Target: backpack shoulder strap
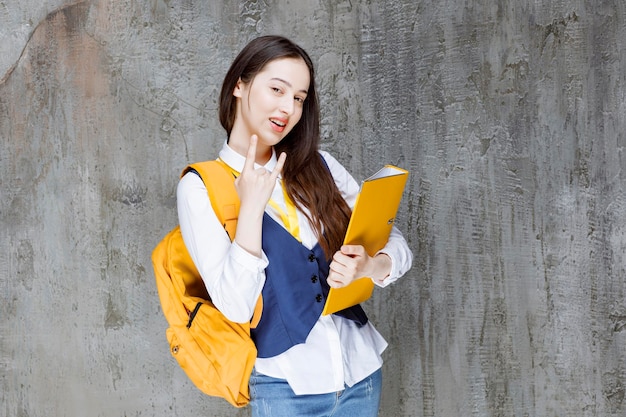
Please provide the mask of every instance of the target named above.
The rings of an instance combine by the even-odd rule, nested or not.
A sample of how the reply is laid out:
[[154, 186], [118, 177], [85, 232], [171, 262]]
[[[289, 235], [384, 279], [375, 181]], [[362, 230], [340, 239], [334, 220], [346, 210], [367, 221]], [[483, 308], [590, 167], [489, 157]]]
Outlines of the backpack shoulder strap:
[[[225, 163], [220, 160], [211, 160], [192, 164], [184, 169], [181, 176], [190, 171], [195, 172], [202, 180], [207, 190], [212, 207], [215, 212], [218, 219], [223, 226], [232, 242], [235, 238], [240, 202], [234, 183], [235, 176], [230, 168]], [[263, 306], [262, 297], [260, 296], [255, 309], [251, 322], [251, 328], [255, 328], [260, 320]]]
[[240, 205], [240, 201], [234, 185], [234, 176], [228, 167], [222, 162], [218, 160], [210, 160], [189, 165], [183, 172], [181, 176], [192, 170], [199, 175], [203, 182], [206, 188], [213, 208], [216, 214], [218, 219], [223, 226], [232, 242], [235, 236], [237, 221]]

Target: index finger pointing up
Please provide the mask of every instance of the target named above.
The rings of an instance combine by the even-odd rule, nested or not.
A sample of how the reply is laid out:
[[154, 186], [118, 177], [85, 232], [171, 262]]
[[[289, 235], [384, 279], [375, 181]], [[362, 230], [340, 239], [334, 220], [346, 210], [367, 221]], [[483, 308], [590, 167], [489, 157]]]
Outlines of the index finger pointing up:
[[244, 165], [243, 170], [245, 171], [249, 171], [254, 169], [254, 165], [256, 158], [256, 150], [258, 138], [257, 135], [252, 135], [249, 142], [249, 145]]

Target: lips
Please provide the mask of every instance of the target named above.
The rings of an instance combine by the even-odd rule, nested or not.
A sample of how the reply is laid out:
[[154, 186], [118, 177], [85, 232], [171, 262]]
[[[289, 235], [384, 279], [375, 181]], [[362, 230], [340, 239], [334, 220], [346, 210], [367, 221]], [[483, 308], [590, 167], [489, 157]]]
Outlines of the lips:
[[272, 118], [270, 119], [271, 125], [273, 130], [279, 133], [283, 132], [287, 124], [287, 120], [286, 119], [278, 118]]

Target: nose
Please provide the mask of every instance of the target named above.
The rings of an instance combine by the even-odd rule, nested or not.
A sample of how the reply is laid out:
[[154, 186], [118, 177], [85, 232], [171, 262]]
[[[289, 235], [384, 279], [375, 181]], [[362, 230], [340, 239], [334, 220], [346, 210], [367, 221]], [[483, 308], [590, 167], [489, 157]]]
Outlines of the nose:
[[289, 116], [293, 114], [295, 107], [294, 99], [293, 98], [286, 95], [283, 99], [280, 104], [280, 111], [285, 114]]

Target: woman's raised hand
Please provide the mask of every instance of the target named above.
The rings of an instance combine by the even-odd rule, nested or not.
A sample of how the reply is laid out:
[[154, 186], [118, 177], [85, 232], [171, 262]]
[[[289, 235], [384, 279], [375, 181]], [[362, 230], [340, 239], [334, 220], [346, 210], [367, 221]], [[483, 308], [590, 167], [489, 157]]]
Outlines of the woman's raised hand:
[[239, 176], [235, 181], [235, 186], [241, 202], [235, 239], [238, 245], [256, 257], [260, 257], [262, 252], [262, 221], [266, 205], [270, 198], [277, 179], [282, 170], [286, 157], [285, 153], [281, 154], [273, 171], [269, 171], [263, 167], [256, 169], [254, 168], [258, 138], [256, 135], [252, 135], [249, 145], [243, 169]]
[[258, 138], [255, 134], [250, 139], [249, 145], [243, 169], [240, 175], [235, 181], [235, 186], [241, 202], [240, 216], [245, 215], [262, 216], [267, 203], [270, 198], [277, 179], [281, 173], [285, 162], [286, 156], [285, 152], [281, 154], [273, 171], [270, 171], [263, 167], [259, 168], [254, 167], [256, 156]]

